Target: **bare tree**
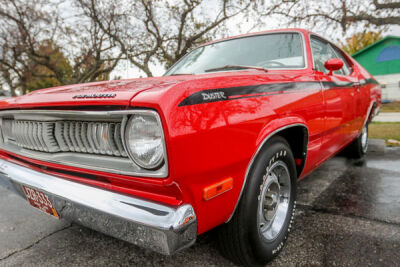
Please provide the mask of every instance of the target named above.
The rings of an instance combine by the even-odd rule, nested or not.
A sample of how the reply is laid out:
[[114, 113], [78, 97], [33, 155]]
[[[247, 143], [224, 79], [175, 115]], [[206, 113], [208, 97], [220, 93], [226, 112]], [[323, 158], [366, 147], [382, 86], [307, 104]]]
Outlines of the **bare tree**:
[[41, 25], [52, 23], [47, 18], [51, 17], [51, 10], [45, 14], [37, 7], [42, 3], [37, 2], [29, 6], [20, 6], [14, 1], [1, 1], [0, 10], [0, 22], [2, 26], [0, 30], [0, 46], [1, 50], [0, 57], [0, 68], [2, 80], [2, 85], [7, 84], [13, 96], [15, 95], [16, 89], [19, 88], [24, 92], [26, 91], [26, 78], [25, 73], [30, 70], [27, 62], [29, 61], [30, 47], [34, 47], [34, 41], [32, 36], [44, 35]]
[[33, 1], [13, 0], [0, 0], [0, 22], [2, 26], [0, 30], [0, 81], [3, 87], [8, 87], [12, 95], [16, 95], [17, 89], [23, 94], [38, 87], [32, 87], [32, 79], [42, 78], [54, 82], [49, 85], [60, 85], [85, 82], [108, 78], [108, 74], [113, 70], [122, 56], [115, 48], [115, 43], [90, 20], [85, 21], [79, 18], [79, 12], [74, 19], [66, 19], [61, 15], [64, 2], [40, 0]]
[[168, 67], [179, 59], [195, 46], [214, 37], [218, 34], [222, 36], [226, 28], [224, 23], [231, 18], [248, 11], [252, 5], [252, 1], [239, 1], [227, 0], [209, 1], [191, 0], [157, 1], [142, 0], [129, 2], [120, 0], [77, 0], [78, 7], [83, 9], [86, 15], [105, 33], [117, 43], [121, 51], [130, 62], [149, 76], [153, 75], [150, 66], [156, 62]]
[[400, 25], [400, 2], [396, 2], [389, 0], [334, 0], [330, 1], [308, 0], [288, 0], [283, 2], [279, 9], [274, 12], [288, 18], [289, 23], [300, 25], [307, 25], [324, 30], [336, 30], [339, 26], [345, 33], [351, 25], [357, 24], [381, 26], [390, 25]]
[[352, 25], [377, 25], [400, 24], [400, 3], [387, 0], [334, 0], [330, 1], [308, 0], [191, 0], [138, 0], [134, 1], [112, 0], [37, 0], [33, 1], [13, 0], [0, 0], [0, 86], [10, 89], [14, 96], [18, 90], [23, 93], [42, 87], [108, 79], [110, 73], [122, 59], [127, 60], [148, 76], [153, 76], [152, 66], [159, 64], [169, 67], [192, 49], [201, 43], [230, 34], [228, 23], [234, 18], [253, 23], [258, 29], [267, 24], [270, 18], [278, 17], [284, 26], [291, 24], [316, 28], [321, 31], [341, 29], [345, 32]]
[[[243, 18], [250, 18], [250, 13], [257, 14], [262, 10], [265, 16], [275, 9], [280, 4], [272, 5], [266, 4], [262, 1], [242, 0], [180, 0], [158, 1], [141, 0], [135, 1], [111, 0], [38, 0], [26, 2], [22, 0], [0, 0], [0, 24], [5, 26], [0, 29], [0, 82], [2, 86], [9, 88], [14, 96], [18, 90], [23, 93], [43, 87], [106, 79], [122, 58], [130, 62], [149, 76], [153, 76], [151, 68], [154, 64], [161, 64], [167, 67], [173, 64], [189, 51], [199, 44], [217, 37], [225, 37], [229, 32], [225, 23], [230, 19], [239, 15]], [[254, 24], [260, 25], [262, 19], [254, 20]]]

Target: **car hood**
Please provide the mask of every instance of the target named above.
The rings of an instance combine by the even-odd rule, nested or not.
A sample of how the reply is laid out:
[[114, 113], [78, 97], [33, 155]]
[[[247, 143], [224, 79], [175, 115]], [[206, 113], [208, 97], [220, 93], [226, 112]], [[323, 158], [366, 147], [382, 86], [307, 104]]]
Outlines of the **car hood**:
[[160, 103], [171, 103], [175, 101], [181, 101], [182, 98], [194, 93], [199, 90], [247, 85], [252, 84], [283, 82], [290, 80], [301, 80], [303, 76], [298, 73], [283, 72], [266, 74], [259, 71], [239, 71], [237, 72], [221, 72], [197, 75], [168, 76], [110, 81], [63, 86], [45, 89], [37, 90], [23, 96], [0, 100], [0, 109], [53, 108], [92, 106], [122, 106], [126, 107], [134, 103], [139, 105], [142, 104], [151, 103], [156, 105]]
[[84, 106], [109, 105], [128, 106], [132, 98], [139, 93], [146, 90], [154, 88], [163, 88], [170, 87], [189, 78], [174, 76], [176, 77], [163, 77], [147, 78], [120, 80], [114, 81], [96, 82], [83, 84], [69, 85], [45, 89], [37, 90], [22, 96], [4, 99], [0, 101], [0, 109], [32, 108], [39, 107], [49, 107]]

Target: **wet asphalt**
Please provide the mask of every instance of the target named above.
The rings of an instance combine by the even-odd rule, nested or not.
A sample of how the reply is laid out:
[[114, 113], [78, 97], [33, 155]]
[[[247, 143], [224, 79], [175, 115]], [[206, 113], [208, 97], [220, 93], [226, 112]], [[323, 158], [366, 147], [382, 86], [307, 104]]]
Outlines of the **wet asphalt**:
[[[339, 156], [331, 159], [298, 184], [298, 197], [295, 223], [287, 244], [281, 254], [269, 266], [400, 266], [400, 148], [384, 148], [384, 141], [372, 140], [370, 151], [364, 160], [354, 161]], [[199, 237], [195, 245], [188, 249], [172, 256], [163, 256], [76, 225], [56, 220], [28, 207], [23, 200], [9, 193], [5, 189], [0, 189], [0, 266], [48, 266], [63, 265], [86, 266], [102, 265], [113, 266], [235, 266], [220, 255], [216, 247], [215, 232], [211, 231]]]

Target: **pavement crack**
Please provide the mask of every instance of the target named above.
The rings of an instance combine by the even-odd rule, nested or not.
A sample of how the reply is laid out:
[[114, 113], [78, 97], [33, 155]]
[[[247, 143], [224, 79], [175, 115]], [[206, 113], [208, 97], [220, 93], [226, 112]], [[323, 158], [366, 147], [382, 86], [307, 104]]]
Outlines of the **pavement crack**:
[[72, 225], [72, 223], [69, 223], [68, 225], [62, 228], [47, 235], [43, 237], [31, 244], [23, 248], [13, 252], [9, 254], [2, 258], [0, 258], [0, 262], [9, 258], [19, 253], [29, 249], [41, 242], [43, 240], [55, 234], [71, 227]]

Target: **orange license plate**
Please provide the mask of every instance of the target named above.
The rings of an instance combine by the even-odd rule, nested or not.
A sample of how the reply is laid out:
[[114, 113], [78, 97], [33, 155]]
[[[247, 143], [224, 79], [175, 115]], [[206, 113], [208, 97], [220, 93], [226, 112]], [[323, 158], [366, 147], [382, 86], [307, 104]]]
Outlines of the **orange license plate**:
[[27, 199], [31, 206], [32, 206], [40, 210], [57, 218], [59, 218], [59, 216], [48, 196], [44, 193], [40, 191], [23, 185], [22, 187]]

